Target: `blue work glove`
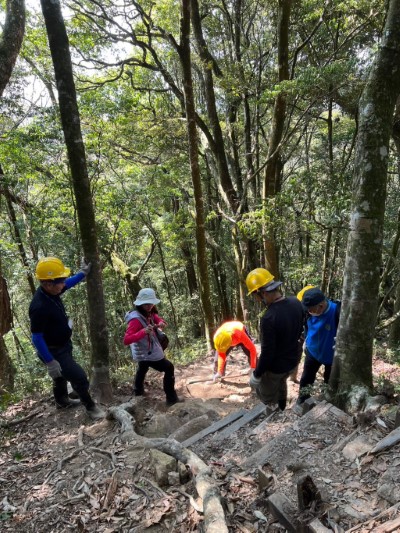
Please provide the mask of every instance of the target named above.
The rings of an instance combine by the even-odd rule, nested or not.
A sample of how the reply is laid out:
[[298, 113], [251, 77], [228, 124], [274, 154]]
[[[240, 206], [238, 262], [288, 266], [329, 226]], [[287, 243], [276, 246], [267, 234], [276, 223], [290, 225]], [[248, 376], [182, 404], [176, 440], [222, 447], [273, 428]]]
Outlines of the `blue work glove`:
[[83, 257], [81, 263], [80, 268], [80, 270], [86, 277], [89, 273], [92, 265], [91, 262], [87, 263]]
[[62, 377], [61, 367], [58, 361], [54, 359], [53, 360], [47, 363], [46, 365], [49, 376], [53, 379], [57, 378]]
[[261, 377], [259, 378], [254, 376], [254, 371], [253, 371], [250, 376], [250, 380], [249, 381], [250, 387], [254, 389], [258, 388], [261, 382]]

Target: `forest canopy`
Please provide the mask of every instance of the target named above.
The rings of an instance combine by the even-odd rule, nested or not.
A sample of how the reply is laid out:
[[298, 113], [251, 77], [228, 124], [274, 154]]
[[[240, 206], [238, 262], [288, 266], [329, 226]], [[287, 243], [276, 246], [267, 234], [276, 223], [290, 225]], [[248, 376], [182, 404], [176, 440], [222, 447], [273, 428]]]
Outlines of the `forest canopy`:
[[[210, 350], [210, 335], [224, 319], [246, 320], [253, 335], [257, 337], [260, 308], [247, 296], [244, 280], [249, 271], [262, 265], [284, 282], [285, 294], [295, 294], [306, 284], [318, 285], [331, 298], [341, 298], [354, 188], [359, 104], [383, 38], [387, 4], [381, 0], [334, 2], [311, 0], [307, 2], [242, 0], [190, 2], [190, 64], [185, 53], [185, 34], [182, 30], [181, 2], [68, 0], [60, 2], [69, 43], [100, 258], [112, 375], [116, 380], [130, 363], [129, 352], [123, 347], [124, 317], [141, 287], [154, 287], [161, 300], [161, 311], [169, 326], [171, 358], [183, 363]], [[2, 359], [8, 361], [0, 386], [10, 392], [42, 388], [44, 374], [30, 341], [28, 305], [37, 284], [33, 274], [39, 257], [57, 255], [76, 273], [83, 253], [76, 198], [60, 117], [59, 96], [43, 15], [38, 6], [27, 3], [24, 39], [15, 66], [1, 100], [0, 129], [0, 275], [10, 301], [11, 323], [0, 339]], [[400, 311], [400, 276], [398, 254], [400, 238], [399, 199], [399, 105], [395, 106], [387, 157], [387, 177], [380, 264], [373, 264], [379, 284], [377, 325]], [[64, 299], [74, 323], [74, 340], [77, 357], [88, 367], [91, 355], [86, 289], [82, 287]], [[196, 126], [199, 181], [194, 182], [191, 138], [188, 134], [188, 95], [184, 72], [189, 65], [193, 90], [193, 119]], [[399, 361], [400, 324], [395, 320], [375, 334], [389, 358]], [[6, 2], [1, 2], [0, 21], [5, 20]]]

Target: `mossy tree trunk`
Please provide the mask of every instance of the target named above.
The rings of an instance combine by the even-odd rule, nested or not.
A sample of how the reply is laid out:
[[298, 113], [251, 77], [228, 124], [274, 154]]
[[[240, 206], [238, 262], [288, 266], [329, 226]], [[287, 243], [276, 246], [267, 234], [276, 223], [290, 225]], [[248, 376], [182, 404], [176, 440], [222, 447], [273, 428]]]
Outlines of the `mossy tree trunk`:
[[357, 389], [362, 392], [361, 397], [368, 393], [372, 387], [372, 360], [374, 331], [377, 314], [378, 292], [380, 277], [387, 178], [388, 152], [396, 100], [400, 90], [400, 0], [391, 0], [389, 6], [381, 43], [360, 100], [359, 111], [359, 130], [357, 139], [353, 188], [352, 210], [346, 256], [341, 318], [337, 337], [336, 352], [331, 380], [331, 384], [339, 404], [349, 405]]
[[24, 0], [7, 0], [6, 7], [6, 18], [2, 29], [2, 33], [0, 41], [0, 97], [9, 81], [22, 44], [25, 28], [25, 4]]
[[[280, 92], [276, 98], [273, 113], [272, 124], [268, 148], [267, 163], [265, 168], [263, 188], [263, 201], [268, 209], [268, 202], [274, 199], [281, 189], [281, 179], [283, 168], [282, 156], [280, 146], [283, 136], [287, 105], [284, 93]], [[280, 82], [289, 79], [288, 44], [289, 38], [289, 24], [292, 0], [279, 0], [278, 25], [277, 31], [278, 37], [278, 81]], [[275, 230], [273, 226], [264, 228], [264, 244], [265, 264], [267, 269], [277, 278], [279, 278], [279, 251], [277, 243], [275, 239]]]
[[59, 104], [62, 124], [69, 160], [83, 249], [86, 260], [92, 262], [92, 270], [87, 279], [90, 332], [92, 351], [92, 374], [91, 379], [93, 392], [99, 397], [100, 401], [109, 402], [112, 397], [112, 392], [109, 371], [109, 355], [108, 332], [106, 323], [104, 297], [93, 202], [87, 168], [85, 149], [82, 136], [69, 46], [65, 25], [58, 0], [41, 0], [41, 4], [47, 32], [53, 63], [59, 98]]
[[196, 125], [196, 118], [191, 67], [190, 36], [190, 0], [182, 0], [181, 36], [179, 51], [183, 74], [186, 113], [189, 147], [189, 153], [191, 172], [195, 201], [196, 235], [197, 257], [197, 265], [199, 273], [199, 277], [200, 293], [205, 322], [205, 331], [208, 345], [211, 349], [211, 342], [214, 325], [213, 314], [210, 297], [210, 289], [208, 273], [205, 227], [205, 212], [198, 153], [198, 137]]

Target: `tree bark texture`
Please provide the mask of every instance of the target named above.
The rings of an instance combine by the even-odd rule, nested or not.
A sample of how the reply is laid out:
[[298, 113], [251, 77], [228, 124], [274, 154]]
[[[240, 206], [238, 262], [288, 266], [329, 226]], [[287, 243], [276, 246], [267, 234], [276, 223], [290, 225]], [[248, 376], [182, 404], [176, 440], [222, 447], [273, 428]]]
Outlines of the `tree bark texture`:
[[[286, 115], [286, 96], [281, 92], [276, 98], [274, 107], [267, 159], [268, 161], [265, 170], [263, 188], [263, 202], [267, 203], [269, 199], [274, 198], [281, 189], [281, 175], [283, 165], [279, 146], [282, 140]], [[289, 34], [289, 24], [292, 0], [279, 0], [278, 29], [278, 64], [279, 66], [278, 77], [279, 82], [289, 79], [288, 46]], [[266, 266], [275, 277], [279, 278], [279, 252], [276, 243], [273, 228], [264, 228], [264, 241]]]
[[355, 172], [353, 182], [352, 211], [346, 256], [342, 306], [331, 385], [339, 398], [346, 399], [353, 386], [359, 386], [369, 390], [372, 386], [372, 359], [374, 330], [377, 314], [379, 280], [380, 276], [387, 177], [388, 153], [395, 103], [400, 90], [400, 0], [391, 0], [389, 6], [381, 43], [360, 100], [359, 113], [359, 129], [356, 147]]
[[101, 401], [107, 402], [111, 399], [112, 393], [109, 372], [109, 355], [108, 332], [106, 324], [104, 298], [94, 210], [87, 168], [85, 151], [80, 124], [80, 119], [73, 76], [69, 44], [65, 26], [58, 0], [41, 0], [42, 11], [45, 21], [52, 58], [59, 97], [59, 104], [62, 124], [71, 172], [83, 249], [86, 260], [92, 262], [92, 269], [90, 274], [87, 278], [89, 313], [91, 343], [92, 347], [92, 389]]
[[213, 68], [219, 73], [218, 68], [209, 51], [202, 32], [201, 19], [197, 0], [190, 0], [190, 14], [193, 27], [193, 30], [202, 64], [205, 83], [205, 91], [208, 117], [212, 128], [215, 145], [214, 156], [216, 157], [220, 180], [222, 195], [234, 213], [238, 206], [237, 196], [230, 175], [225, 151], [223, 135], [219, 120], [216, 103], [213, 78]]
[[25, 27], [25, 4], [24, 0], [7, 0], [6, 9], [6, 17], [0, 42], [0, 96], [2, 96], [5, 88], [9, 81], [22, 44]]
[[0, 183], [3, 182], [3, 186], [0, 193], [4, 195], [6, 200], [6, 204], [10, 222], [10, 225], [13, 229], [14, 236], [13, 234], [14, 241], [17, 245], [19, 252], [22, 264], [25, 269], [27, 280], [32, 294], [33, 296], [36, 290], [34, 279], [31, 272], [21, 233], [18, 226], [16, 214], [13, 203], [13, 196], [10, 191], [1, 165], [0, 166]]
[[189, 147], [189, 153], [191, 172], [195, 201], [196, 236], [197, 254], [197, 263], [199, 272], [200, 292], [201, 299], [205, 320], [207, 342], [210, 349], [211, 347], [212, 332], [214, 328], [213, 313], [211, 305], [209, 279], [208, 275], [207, 254], [205, 230], [205, 219], [204, 198], [202, 188], [200, 170], [198, 156], [198, 140], [192, 78], [191, 67], [190, 36], [190, 0], [182, 0], [181, 36], [180, 51], [180, 57], [182, 66], [184, 83], [185, 104], [187, 123]]
[[1, 262], [0, 265], [0, 397], [3, 391], [13, 391], [14, 387], [14, 377], [15, 371], [8, 353], [3, 336], [4, 335], [9, 332], [12, 327], [12, 319], [11, 304], [6, 281], [1, 275]]

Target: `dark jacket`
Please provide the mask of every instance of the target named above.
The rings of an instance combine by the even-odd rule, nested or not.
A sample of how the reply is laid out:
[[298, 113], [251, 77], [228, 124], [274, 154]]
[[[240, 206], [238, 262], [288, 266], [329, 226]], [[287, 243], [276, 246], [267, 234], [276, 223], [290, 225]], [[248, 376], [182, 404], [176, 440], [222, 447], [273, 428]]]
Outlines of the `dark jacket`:
[[259, 377], [267, 371], [278, 374], [289, 372], [298, 364], [298, 342], [303, 332], [304, 320], [304, 312], [303, 307], [296, 297], [287, 297], [270, 305], [261, 320], [260, 326], [261, 336], [261, 351], [256, 370], [254, 372], [255, 377]]

